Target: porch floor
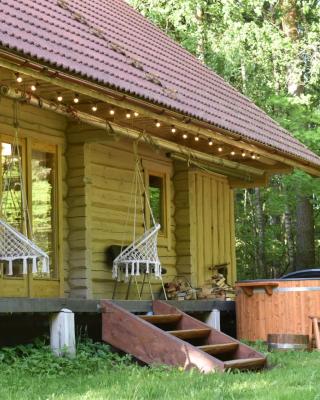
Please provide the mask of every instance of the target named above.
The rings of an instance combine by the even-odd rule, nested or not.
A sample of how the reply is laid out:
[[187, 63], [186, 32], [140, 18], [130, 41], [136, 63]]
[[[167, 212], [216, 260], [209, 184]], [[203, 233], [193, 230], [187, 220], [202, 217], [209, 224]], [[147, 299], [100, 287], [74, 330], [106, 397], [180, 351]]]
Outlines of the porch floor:
[[[76, 313], [101, 313], [100, 300], [92, 300], [65, 298], [0, 298], [0, 314], [15, 313], [52, 313], [60, 311], [62, 308], [66, 308]], [[222, 311], [235, 312], [235, 301], [209, 300], [186, 300], [184, 301], [167, 301], [167, 303], [172, 305], [187, 313], [209, 312], [215, 309]], [[152, 309], [152, 300], [113, 300], [115, 304], [119, 305], [128, 311], [136, 313], [146, 313]]]

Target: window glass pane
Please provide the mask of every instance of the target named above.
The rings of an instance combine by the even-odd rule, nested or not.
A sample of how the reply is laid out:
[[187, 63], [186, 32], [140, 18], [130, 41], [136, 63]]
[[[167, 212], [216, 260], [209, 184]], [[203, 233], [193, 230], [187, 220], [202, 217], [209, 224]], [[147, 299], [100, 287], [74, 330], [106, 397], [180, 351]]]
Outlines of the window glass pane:
[[54, 256], [55, 252], [55, 237], [54, 233], [55, 227], [55, 203], [55, 189], [54, 184], [55, 180], [54, 175], [54, 154], [37, 150], [33, 150], [31, 163], [32, 167], [32, 219], [33, 235], [35, 243], [44, 251], [49, 255], [50, 261], [50, 276], [54, 277], [56, 273], [55, 263], [56, 261]]
[[[20, 182], [20, 169], [21, 159], [18, 154], [18, 149], [13, 147], [10, 143], [1, 143], [1, 156], [2, 178], [2, 214], [8, 223], [18, 230], [22, 232], [23, 228], [22, 194], [22, 190]], [[19, 153], [21, 154], [21, 149], [19, 149]]]
[[161, 225], [162, 229], [164, 228], [163, 223], [163, 211], [162, 207], [163, 203], [163, 178], [161, 177], [150, 175], [149, 178], [149, 188], [150, 204], [153, 214], [155, 221]]
[[[23, 233], [24, 224], [22, 200], [22, 190], [20, 180], [21, 152], [21, 147], [18, 148], [9, 143], [3, 142], [1, 144], [1, 184], [2, 206], [1, 214], [3, 219], [10, 225], [19, 231]], [[22, 263], [19, 261], [13, 261], [13, 277], [22, 276]]]

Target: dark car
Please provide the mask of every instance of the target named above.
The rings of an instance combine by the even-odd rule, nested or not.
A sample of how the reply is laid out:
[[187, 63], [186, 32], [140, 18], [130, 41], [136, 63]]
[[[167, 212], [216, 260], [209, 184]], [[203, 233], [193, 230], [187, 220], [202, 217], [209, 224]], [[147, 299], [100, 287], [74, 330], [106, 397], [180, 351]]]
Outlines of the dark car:
[[316, 278], [320, 279], [320, 269], [303, 269], [305, 270], [300, 270], [292, 272], [289, 273], [281, 277], [280, 279], [298, 279], [302, 278], [306, 279], [310, 278]]

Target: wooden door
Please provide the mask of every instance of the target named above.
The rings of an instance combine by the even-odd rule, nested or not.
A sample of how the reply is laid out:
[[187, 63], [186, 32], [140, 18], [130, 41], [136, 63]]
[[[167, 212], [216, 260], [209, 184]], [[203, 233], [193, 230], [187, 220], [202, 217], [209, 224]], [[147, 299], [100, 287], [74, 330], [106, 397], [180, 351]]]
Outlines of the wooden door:
[[225, 265], [227, 273], [227, 279], [231, 284], [235, 278], [235, 256], [233, 191], [230, 189], [227, 178], [214, 174], [208, 174], [196, 171], [191, 171], [189, 179], [191, 185], [190, 190], [191, 244], [193, 263], [193, 274], [196, 278], [197, 285], [200, 285], [212, 276], [212, 267]]

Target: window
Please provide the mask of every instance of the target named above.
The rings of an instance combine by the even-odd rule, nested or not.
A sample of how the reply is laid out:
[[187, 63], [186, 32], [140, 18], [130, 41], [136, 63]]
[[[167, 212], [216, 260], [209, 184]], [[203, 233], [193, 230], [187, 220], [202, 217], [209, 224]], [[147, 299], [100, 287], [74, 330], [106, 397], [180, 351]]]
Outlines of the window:
[[164, 178], [159, 176], [149, 175], [149, 199], [152, 212], [156, 223], [160, 224], [162, 228], [161, 231], [165, 227], [164, 216], [164, 206], [163, 202], [164, 198]]
[[[21, 140], [19, 147], [13, 145], [13, 139], [4, 136], [0, 136], [1, 147], [0, 186], [2, 201], [1, 213], [3, 218], [16, 229], [25, 234], [32, 232], [34, 242], [50, 256], [50, 278], [57, 278], [57, 214], [56, 165], [56, 146], [42, 144], [28, 140]], [[13, 262], [13, 277], [22, 277], [22, 262]], [[25, 188], [21, 188], [21, 173]], [[28, 210], [23, 211], [23, 203], [28, 206]], [[35, 277], [42, 278], [40, 271]], [[22, 201], [24, 195], [26, 202]]]
[[[171, 167], [169, 164], [165, 163], [143, 160], [142, 164], [144, 169], [146, 191], [149, 195], [149, 201], [152, 212], [154, 216], [155, 222], [159, 223], [161, 227], [158, 238], [158, 244], [161, 246], [167, 246], [169, 249], [171, 245], [171, 230], [170, 232], [171, 218], [170, 181]], [[150, 226], [152, 222], [148, 205], [146, 203], [145, 210], [147, 225]]]
[[56, 191], [55, 184], [55, 154], [49, 152], [33, 149], [32, 152], [31, 164], [32, 178], [32, 222], [33, 238], [36, 244], [49, 255], [50, 263], [50, 275], [55, 278], [56, 272], [55, 264], [56, 262], [55, 252], [56, 242], [56, 233], [55, 196]]

